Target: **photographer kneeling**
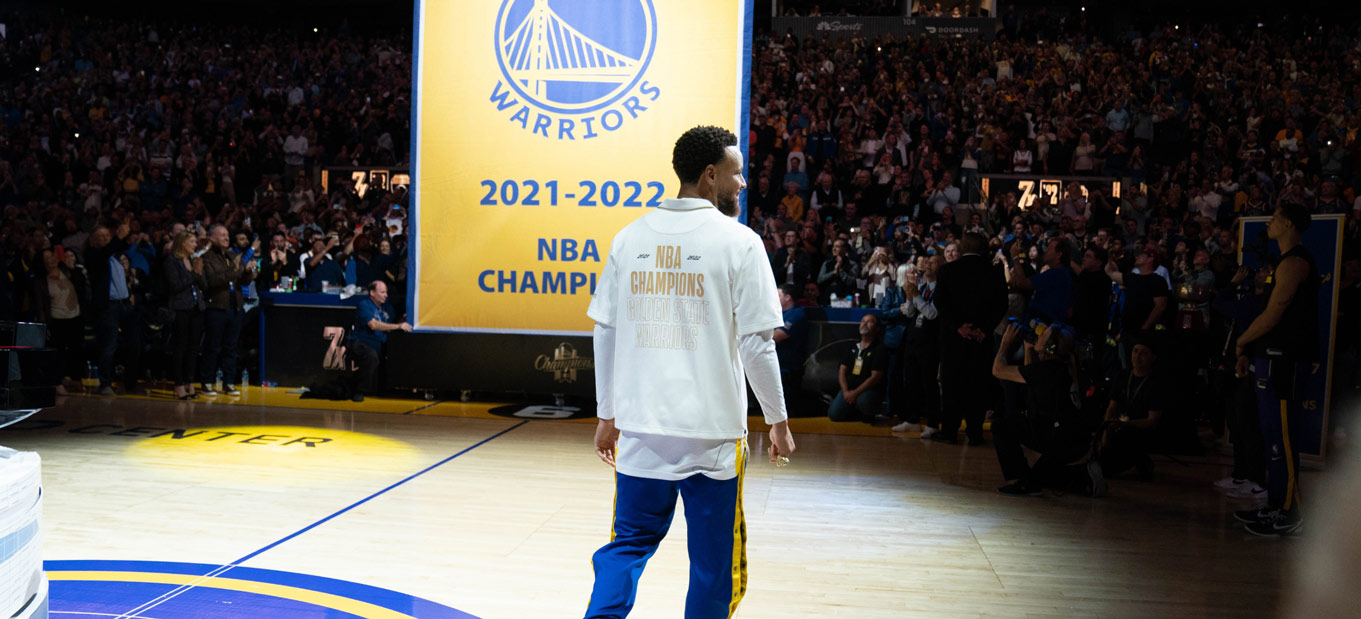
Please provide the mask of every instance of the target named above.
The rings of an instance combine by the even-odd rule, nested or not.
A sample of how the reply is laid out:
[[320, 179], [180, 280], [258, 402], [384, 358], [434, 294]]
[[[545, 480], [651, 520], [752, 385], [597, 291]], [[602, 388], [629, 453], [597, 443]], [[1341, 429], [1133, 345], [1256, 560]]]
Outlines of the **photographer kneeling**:
[[365, 394], [374, 395], [377, 390], [377, 374], [388, 332], [397, 330], [409, 332], [413, 329], [408, 322], [391, 323], [392, 308], [387, 302], [388, 292], [386, 283], [377, 279], [367, 286], [368, 295], [356, 306], [356, 316], [349, 347], [349, 357], [356, 366], [357, 385], [352, 397], [355, 402], [362, 402]]
[[[1024, 413], [1005, 414], [995, 419], [992, 425], [993, 438], [1003, 474], [1009, 483], [997, 489], [1000, 493], [1012, 496], [1039, 496], [1044, 488], [1101, 496], [1106, 493], [1106, 485], [1100, 466], [1091, 456], [1092, 431], [1081, 421], [1077, 395], [1074, 389], [1075, 364], [1072, 328], [1057, 324], [1051, 327], [1038, 323], [1034, 329], [1013, 322], [1006, 330], [993, 364], [993, 374], [999, 379], [1025, 385], [1027, 405]], [[1011, 365], [1008, 360], [1016, 340], [1025, 332], [1024, 366]], [[1042, 454], [1034, 465], [1028, 465], [1022, 446]]]
[[1157, 434], [1163, 411], [1168, 408], [1174, 396], [1171, 381], [1155, 369], [1156, 353], [1147, 341], [1139, 341], [1131, 346], [1131, 369], [1122, 373], [1113, 382], [1110, 400], [1105, 416], [1098, 457], [1104, 473], [1114, 476], [1133, 468], [1139, 480], [1152, 481], [1154, 474], [1152, 461], [1149, 455], [1155, 448], [1158, 441]]

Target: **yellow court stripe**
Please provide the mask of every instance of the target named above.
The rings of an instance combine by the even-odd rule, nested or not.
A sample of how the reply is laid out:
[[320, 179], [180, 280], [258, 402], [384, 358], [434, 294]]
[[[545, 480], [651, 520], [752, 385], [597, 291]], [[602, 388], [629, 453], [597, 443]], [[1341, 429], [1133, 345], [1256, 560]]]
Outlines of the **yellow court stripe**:
[[411, 616], [355, 599], [308, 589], [255, 581], [216, 577], [207, 578], [198, 575], [119, 571], [48, 571], [49, 581], [81, 581], [142, 583], [182, 585], [243, 592], [301, 602], [347, 613], [367, 619], [415, 619]]

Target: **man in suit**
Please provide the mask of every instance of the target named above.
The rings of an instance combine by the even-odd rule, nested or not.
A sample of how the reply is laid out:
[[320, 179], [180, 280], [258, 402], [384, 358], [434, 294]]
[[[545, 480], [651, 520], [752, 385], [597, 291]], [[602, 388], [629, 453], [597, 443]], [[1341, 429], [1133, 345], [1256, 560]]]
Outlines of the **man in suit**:
[[117, 256], [128, 248], [127, 240], [131, 225], [125, 220], [119, 224], [115, 233], [105, 226], [97, 226], [90, 235], [85, 252], [85, 264], [88, 272], [91, 292], [91, 321], [94, 326], [98, 353], [99, 395], [117, 395], [112, 386], [117, 349], [121, 330], [126, 341], [129, 352], [126, 359], [124, 379], [124, 390], [130, 393], [138, 393], [137, 380], [141, 341], [140, 331], [127, 282], [126, 272]]
[[791, 285], [801, 289], [806, 282], [813, 280], [812, 269], [813, 265], [812, 256], [807, 252], [803, 250], [796, 230], [791, 228], [783, 232], [783, 244], [776, 252], [772, 260], [772, 270], [775, 275], [777, 285]]
[[989, 241], [982, 235], [969, 232], [960, 242], [962, 257], [941, 267], [937, 279], [935, 301], [940, 325], [942, 409], [940, 431], [931, 436], [931, 440], [955, 444], [961, 419], [967, 422], [967, 434], [971, 445], [983, 444], [982, 425], [992, 390], [983, 386], [995, 383], [990, 371], [990, 361], [993, 353], [992, 332], [1005, 315], [1007, 308], [1007, 291], [1003, 273], [985, 257]]

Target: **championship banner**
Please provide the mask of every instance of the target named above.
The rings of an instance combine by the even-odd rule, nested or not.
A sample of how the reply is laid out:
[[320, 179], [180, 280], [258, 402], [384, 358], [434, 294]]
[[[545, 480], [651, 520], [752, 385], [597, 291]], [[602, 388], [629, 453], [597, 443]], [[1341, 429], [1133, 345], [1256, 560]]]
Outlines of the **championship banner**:
[[[1331, 405], [1330, 397], [1338, 298], [1338, 277], [1341, 273], [1341, 253], [1345, 220], [1343, 215], [1314, 215], [1310, 226], [1302, 238], [1302, 244], [1313, 256], [1322, 280], [1318, 302], [1318, 337], [1320, 358], [1312, 363], [1304, 388], [1303, 413], [1304, 435], [1290, 437], [1295, 449], [1306, 458], [1326, 458], [1328, 417]], [[1239, 263], [1252, 269], [1275, 265], [1280, 259], [1279, 247], [1267, 238], [1268, 217], [1240, 217]]]
[[670, 163], [674, 142], [684, 131], [697, 125], [718, 125], [736, 133], [747, 152], [752, 0], [691, 0], [683, 3], [654, 0], [508, 0], [473, 2], [418, 0], [415, 27], [410, 265], [409, 291], [411, 322], [421, 331], [588, 335], [593, 327], [585, 312], [612, 239], [621, 228], [680, 190]]

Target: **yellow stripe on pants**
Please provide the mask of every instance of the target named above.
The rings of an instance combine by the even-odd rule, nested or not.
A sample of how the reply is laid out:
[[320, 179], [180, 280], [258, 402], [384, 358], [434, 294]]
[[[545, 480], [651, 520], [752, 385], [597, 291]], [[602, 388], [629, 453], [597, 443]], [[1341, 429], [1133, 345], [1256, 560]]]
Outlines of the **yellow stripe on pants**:
[[1287, 400], [1280, 400], [1280, 410], [1285, 461], [1287, 469], [1287, 487], [1282, 509], [1289, 511], [1296, 499], [1297, 487], [1297, 474], [1294, 468], [1293, 455], [1290, 439], [1288, 416], [1288, 404]]
[[[611, 543], [615, 541], [616, 535], [615, 523], [617, 515], [618, 483], [618, 473], [614, 471], [613, 475], [615, 482], [615, 488], [614, 497], [612, 501], [612, 505], [610, 539]], [[596, 573], [593, 554], [590, 562], [592, 569], [592, 574]], [[617, 446], [614, 453], [617, 459]], [[588, 597], [588, 608], [590, 605], [590, 597]]]
[[745, 522], [742, 503], [743, 499], [743, 481], [745, 474], [747, 442], [743, 439], [738, 442], [736, 452], [737, 492], [733, 532], [732, 593], [728, 616], [731, 618], [745, 593], [747, 581], [747, 572], [745, 548], [746, 538]]
[[[618, 483], [618, 474], [616, 470], [613, 475], [616, 482], [614, 496], [612, 502], [611, 527], [610, 536], [610, 542], [614, 542], [616, 537], [615, 523], [617, 515]], [[613, 450], [616, 463], [618, 458], [618, 448], [617, 443]]]

